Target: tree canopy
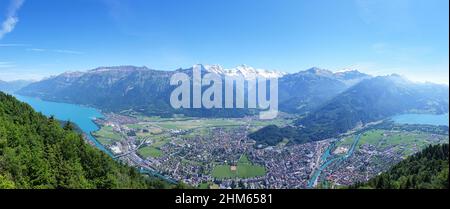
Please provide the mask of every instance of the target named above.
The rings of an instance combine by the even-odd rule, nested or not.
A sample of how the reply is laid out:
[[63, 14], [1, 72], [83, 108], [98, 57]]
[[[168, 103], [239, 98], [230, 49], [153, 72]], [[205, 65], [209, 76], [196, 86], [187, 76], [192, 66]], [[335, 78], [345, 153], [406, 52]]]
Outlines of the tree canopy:
[[442, 145], [438, 145], [430, 146], [422, 151], [402, 161], [393, 167], [388, 171], [377, 176], [365, 183], [358, 183], [349, 187], [352, 188], [397, 189], [449, 189], [449, 144], [444, 144]]
[[171, 186], [159, 179], [142, 175], [134, 168], [115, 161], [104, 153], [88, 144], [81, 135], [75, 131], [73, 124], [69, 123], [63, 126], [56, 120], [35, 112], [29, 105], [18, 101], [12, 96], [0, 92], [0, 188], [50, 188], [100, 188], [104, 189], [119, 188], [167, 188]]

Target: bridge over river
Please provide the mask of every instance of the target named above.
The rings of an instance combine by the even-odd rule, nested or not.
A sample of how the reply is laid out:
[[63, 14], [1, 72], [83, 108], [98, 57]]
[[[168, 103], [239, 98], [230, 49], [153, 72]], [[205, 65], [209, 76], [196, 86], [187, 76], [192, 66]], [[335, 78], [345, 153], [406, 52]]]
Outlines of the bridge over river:
[[346, 159], [352, 155], [356, 146], [360, 140], [361, 134], [357, 134], [359, 135], [355, 136], [354, 140], [350, 148], [346, 154], [342, 156], [331, 158], [330, 159], [331, 152], [334, 148], [335, 146], [335, 142], [331, 143], [329, 146], [322, 155], [321, 158], [321, 165], [314, 171], [312, 176], [308, 182], [307, 188], [312, 188], [316, 186], [319, 178], [322, 173], [330, 164], [335, 163], [340, 163], [341, 161]]

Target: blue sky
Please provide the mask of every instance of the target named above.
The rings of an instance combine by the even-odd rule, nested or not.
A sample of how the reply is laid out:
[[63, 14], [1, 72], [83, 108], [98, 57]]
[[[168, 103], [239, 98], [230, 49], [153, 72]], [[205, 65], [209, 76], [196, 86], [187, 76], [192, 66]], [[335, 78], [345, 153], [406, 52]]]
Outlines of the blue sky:
[[0, 0], [0, 80], [37, 79], [67, 71], [86, 70], [101, 66], [126, 65], [146, 66], [153, 69], [170, 70], [199, 63], [208, 64], [219, 64], [226, 68], [244, 64], [265, 69], [295, 72], [315, 66], [335, 71], [350, 68], [376, 75], [398, 73], [414, 80], [448, 83], [449, 55], [449, 4], [446, 0], [221, 0], [40, 0]]

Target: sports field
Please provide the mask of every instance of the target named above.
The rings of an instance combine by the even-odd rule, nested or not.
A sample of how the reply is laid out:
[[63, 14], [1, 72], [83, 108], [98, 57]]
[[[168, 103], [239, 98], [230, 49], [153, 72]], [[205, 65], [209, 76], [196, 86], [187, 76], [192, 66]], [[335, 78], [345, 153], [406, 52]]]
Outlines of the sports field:
[[151, 146], [147, 146], [139, 149], [138, 152], [139, 155], [145, 158], [150, 157], [161, 157], [163, 155], [162, 151], [157, 148]]
[[256, 165], [252, 164], [249, 160], [246, 155], [242, 155], [239, 160], [236, 166], [236, 170], [232, 170], [232, 166], [230, 165], [218, 165], [213, 169], [212, 174], [213, 177], [221, 179], [234, 178], [250, 178], [254, 177], [263, 176], [265, 175], [266, 171], [264, 166]]

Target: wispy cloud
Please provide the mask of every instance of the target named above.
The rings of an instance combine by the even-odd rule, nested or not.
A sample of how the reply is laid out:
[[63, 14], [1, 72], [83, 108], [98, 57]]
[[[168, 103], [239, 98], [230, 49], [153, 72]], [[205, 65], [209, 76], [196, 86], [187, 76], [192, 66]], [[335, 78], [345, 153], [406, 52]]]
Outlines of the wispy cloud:
[[38, 48], [30, 48], [26, 49], [27, 51], [38, 52], [42, 52], [46, 51], [46, 49]]
[[24, 0], [11, 0], [10, 6], [9, 6], [6, 14], [6, 18], [2, 23], [0, 27], [0, 39], [1, 39], [7, 34], [13, 31], [16, 25], [19, 21], [18, 15], [18, 10], [20, 9], [24, 2]]
[[62, 49], [53, 49], [37, 48], [28, 48], [27, 51], [36, 52], [51, 52], [55, 53], [68, 54], [79, 55], [84, 54], [84, 52], [72, 50]]
[[16, 66], [11, 62], [8, 62], [0, 61], [0, 68], [11, 68]]
[[74, 54], [79, 55], [84, 53], [79, 51], [69, 50], [60, 49], [58, 50], [52, 50], [53, 52], [67, 54]]
[[6, 44], [0, 44], [0, 47], [24, 47], [29, 46], [31, 45], [25, 44], [13, 44], [10, 43]]

